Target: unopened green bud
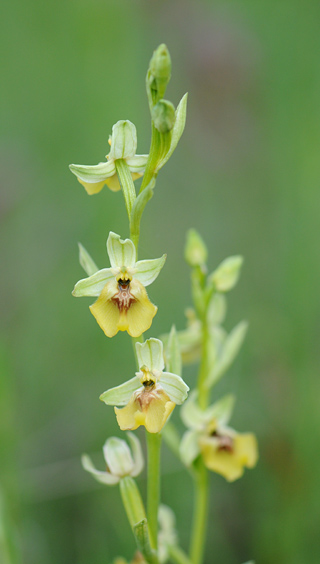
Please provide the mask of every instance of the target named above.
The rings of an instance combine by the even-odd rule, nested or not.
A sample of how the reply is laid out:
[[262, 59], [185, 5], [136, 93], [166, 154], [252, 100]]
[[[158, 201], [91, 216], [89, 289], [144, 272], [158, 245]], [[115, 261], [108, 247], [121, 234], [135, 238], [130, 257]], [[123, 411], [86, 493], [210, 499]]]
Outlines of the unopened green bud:
[[198, 232], [194, 229], [190, 229], [187, 234], [187, 237], [185, 249], [185, 258], [187, 263], [192, 267], [202, 266], [206, 263], [207, 259], [207, 249], [205, 244]]
[[166, 100], [160, 100], [154, 107], [152, 111], [152, 117], [155, 128], [161, 133], [166, 133], [172, 130], [175, 122], [175, 110], [174, 105], [170, 102]]
[[161, 44], [154, 52], [150, 62], [148, 73], [148, 81], [151, 89], [156, 97], [156, 101], [160, 99], [164, 96], [166, 88], [171, 76], [171, 58], [168, 50], [165, 44]]

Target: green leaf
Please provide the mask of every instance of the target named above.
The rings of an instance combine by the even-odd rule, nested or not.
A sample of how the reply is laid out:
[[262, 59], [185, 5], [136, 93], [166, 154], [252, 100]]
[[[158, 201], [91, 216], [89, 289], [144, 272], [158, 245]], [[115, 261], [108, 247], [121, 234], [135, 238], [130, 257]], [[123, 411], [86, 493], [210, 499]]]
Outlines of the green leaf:
[[125, 406], [129, 401], [132, 395], [141, 385], [139, 378], [136, 375], [135, 377], [116, 387], [110, 389], [106, 391], [100, 395], [99, 399], [104, 402], [108, 405]]

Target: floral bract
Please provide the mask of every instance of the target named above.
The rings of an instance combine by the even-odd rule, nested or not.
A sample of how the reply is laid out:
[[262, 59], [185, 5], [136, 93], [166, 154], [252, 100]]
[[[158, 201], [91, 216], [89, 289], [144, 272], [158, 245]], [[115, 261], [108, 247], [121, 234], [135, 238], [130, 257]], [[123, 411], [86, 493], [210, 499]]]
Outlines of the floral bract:
[[201, 454], [207, 468], [222, 475], [229, 481], [234, 481], [242, 476], [245, 468], [253, 468], [256, 464], [258, 456], [257, 442], [254, 433], [239, 433], [227, 426], [233, 407], [234, 397], [228, 395], [205, 410], [201, 410], [195, 400], [196, 396], [194, 393], [182, 409], [181, 416], [186, 426], [192, 429], [185, 433], [180, 447], [181, 459], [189, 466]]
[[84, 187], [89, 195], [92, 195], [100, 192], [105, 184], [113, 191], [120, 191], [120, 186], [116, 171], [115, 160], [120, 159], [125, 160], [132, 175], [133, 180], [135, 180], [143, 175], [148, 158], [148, 155], [136, 155], [137, 141], [136, 129], [133, 123], [128, 120], [119, 120], [113, 127], [110, 142], [111, 147], [109, 153], [106, 157], [108, 161], [91, 166], [71, 164], [69, 167], [72, 173], [77, 177], [79, 181]]
[[151, 326], [152, 320], [157, 311], [157, 307], [150, 302], [145, 287], [152, 283], [157, 277], [165, 262], [166, 254], [158, 259], [145, 260], [136, 262], [136, 253], [134, 245], [130, 239], [121, 240], [119, 235], [110, 232], [107, 242], [107, 249], [110, 260], [111, 267], [100, 270], [87, 278], [81, 280], [74, 286], [73, 295], [77, 297], [88, 296], [99, 297], [89, 309], [106, 335], [111, 338], [119, 331], [127, 331], [133, 337], [138, 337]]
[[143, 424], [150, 433], [156, 433], [161, 430], [176, 404], [181, 404], [186, 399], [189, 388], [180, 376], [164, 371], [163, 348], [162, 342], [157, 339], [148, 339], [144, 344], [136, 343], [137, 358], [140, 370], [134, 378], [117, 387], [104, 392], [99, 398], [109, 405], [126, 406], [121, 409], [115, 408], [118, 424], [122, 430], [133, 430]]

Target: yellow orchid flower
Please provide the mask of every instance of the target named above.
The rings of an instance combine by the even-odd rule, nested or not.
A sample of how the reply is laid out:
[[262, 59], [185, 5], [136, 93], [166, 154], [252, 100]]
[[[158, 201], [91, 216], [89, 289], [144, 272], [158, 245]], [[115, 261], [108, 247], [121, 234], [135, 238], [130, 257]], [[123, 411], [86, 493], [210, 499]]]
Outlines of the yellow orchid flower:
[[125, 160], [132, 175], [133, 180], [135, 180], [143, 175], [147, 163], [148, 155], [136, 155], [137, 143], [136, 127], [128, 120], [120, 120], [112, 127], [112, 134], [109, 142], [111, 146], [109, 154], [106, 157], [108, 162], [102, 162], [97, 165], [90, 166], [73, 164], [69, 165], [70, 170], [77, 177], [79, 182], [83, 185], [89, 195], [92, 195], [100, 192], [105, 184], [113, 191], [120, 191], [120, 186], [116, 171], [115, 160], [120, 159]]
[[[138, 337], [151, 326], [153, 318], [157, 311], [157, 307], [150, 302], [145, 287], [152, 283], [156, 279], [166, 260], [166, 254], [159, 259], [145, 260], [136, 262], [136, 252], [133, 242], [129, 239], [121, 240], [119, 235], [110, 232], [107, 242], [107, 249], [111, 264], [111, 268], [105, 268], [94, 273], [90, 276], [77, 282], [72, 293], [75, 297], [93, 296], [98, 298], [94, 304], [90, 306], [90, 310], [107, 337], [112, 337], [119, 331], [126, 331], [133, 337]], [[83, 264], [83, 248], [80, 248], [80, 259]], [[92, 260], [88, 273], [92, 273]]]
[[205, 410], [201, 410], [195, 400], [196, 396], [192, 395], [181, 411], [181, 416], [185, 424], [190, 430], [185, 433], [180, 446], [180, 452], [182, 460], [188, 467], [200, 455], [202, 455], [204, 463], [208, 469], [220, 474], [227, 480], [231, 482], [239, 478], [243, 475], [245, 467], [252, 468], [256, 465], [258, 457], [258, 451], [256, 437], [251, 433], [239, 433], [227, 426], [233, 408], [234, 400], [233, 396], [226, 396]]
[[151, 338], [144, 343], [136, 343], [136, 349], [139, 366], [139, 370], [134, 378], [117, 387], [108, 390], [99, 397], [108, 405], [125, 406], [119, 409], [115, 407], [116, 417], [121, 430], [134, 430], [143, 424], [150, 433], [160, 432], [176, 404], [181, 404], [186, 399], [189, 388], [180, 376], [164, 371], [163, 350], [163, 345], [160, 340]]

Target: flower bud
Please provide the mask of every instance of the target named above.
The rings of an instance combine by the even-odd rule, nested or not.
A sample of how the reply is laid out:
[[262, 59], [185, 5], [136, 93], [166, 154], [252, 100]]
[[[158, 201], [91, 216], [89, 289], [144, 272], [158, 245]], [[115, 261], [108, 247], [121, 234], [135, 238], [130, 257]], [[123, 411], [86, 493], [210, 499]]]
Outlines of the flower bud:
[[148, 74], [148, 81], [151, 89], [156, 96], [157, 101], [164, 96], [167, 85], [171, 77], [171, 58], [168, 50], [165, 44], [161, 44], [154, 52], [150, 62]]
[[152, 113], [152, 117], [155, 128], [161, 133], [166, 133], [172, 130], [175, 122], [175, 109], [172, 103], [166, 100], [160, 100], [153, 108]]
[[205, 244], [198, 232], [194, 229], [190, 229], [187, 234], [187, 237], [185, 249], [185, 259], [188, 264], [192, 267], [202, 266], [206, 263], [207, 257], [207, 249]]

